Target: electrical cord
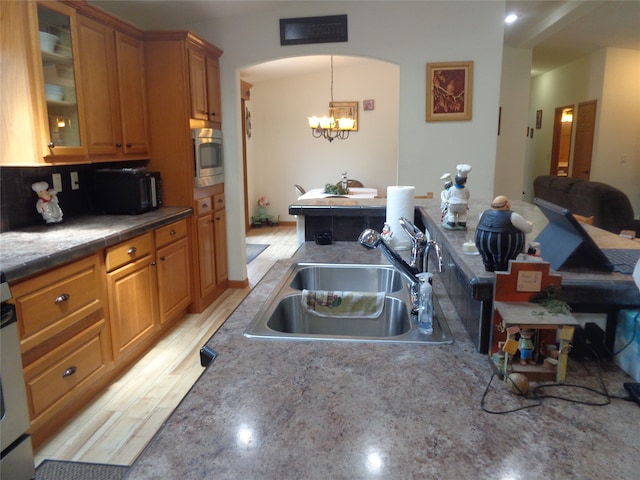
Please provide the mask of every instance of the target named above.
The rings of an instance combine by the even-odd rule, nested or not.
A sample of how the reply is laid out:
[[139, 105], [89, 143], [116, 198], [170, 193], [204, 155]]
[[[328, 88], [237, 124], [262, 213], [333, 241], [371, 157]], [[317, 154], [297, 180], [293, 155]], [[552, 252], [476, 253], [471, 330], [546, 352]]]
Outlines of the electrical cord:
[[[635, 400], [630, 397], [624, 397], [609, 394], [603, 379], [601, 363], [596, 351], [591, 346], [590, 349], [596, 359], [598, 379], [602, 390], [582, 385], [563, 383], [551, 383], [538, 385], [529, 392], [523, 392], [514, 382], [509, 385], [517, 390], [518, 394], [535, 402], [530, 404], [507, 410], [498, 411], [490, 409], [486, 407], [486, 398], [489, 392], [492, 381], [497, 374], [493, 373], [486, 387], [481, 399], [481, 409], [485, 412], [491, 414], [507, 414], [541, 406], [545, 398], [552, 398], [572, 403], [599, 407], [609, 405], [612, 399], [616, 399], [634, 402]], [[547, 393], [544, 391], [555, 387], [572, 388], [593, 393], [599, 396], [605, 397], [606, 401], [598, 402], [574, 399]], [[619, 353], [631, 343], [631, 341], [620, 350], [616, 353]], [[636, 331], [634, 330], [632, 342], [635, 337]], [[637, 320], [640, 313], [634, 318]], [[635, 325], [637, 331], [637, 322]]]

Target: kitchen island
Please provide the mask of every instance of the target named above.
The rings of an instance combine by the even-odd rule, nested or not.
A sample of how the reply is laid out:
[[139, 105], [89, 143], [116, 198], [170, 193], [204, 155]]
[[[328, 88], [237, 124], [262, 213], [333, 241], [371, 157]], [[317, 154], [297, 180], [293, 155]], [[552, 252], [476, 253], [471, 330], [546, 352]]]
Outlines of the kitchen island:
[[[634, 478], [640, 466], [640, 438], [637, 434], [640, 410], [636, 404], [614, 399], [609, 406], [598, 407], [547, 399], [538, 407], [504, 415], [484, 413], [480, 402], [493, 373], [486, 356], [476, 351], [443, 288], [440, 276], [435, 276], [435, 292], [455, 339], [454, 344], [441, 346], [331, 342], [314, 342], [247, 339], [242, 332], [294, 262], [364, 263], [386, 263], [377, 250], [367, 250], [352, 241], [320, 246], [307, 241], [292, 259], [279, 261], [206, 344], [220, 355], [206, 370], [125, 476], [126, 480], [177, 478], [183, 480], [220, 479], [297, 479], [436, 478], [451, 479], [488, 478]], [[485, 398], [486, 409], [498, 411], [510, 410], [533, 402], [511, 395], [503, 384], [494, 379]], [[570, 362], [567, 381], [598, 387], [596, 362]], [[611, 394], [623, 395], [622, 383], [631, 378], [607, 360], [603, 365], [605, 382]], [[572, 395], [595, 402], [604, 402], [604, 397], [571, 390]]]
[[[463, 254], [463, 244], [468, 240], [473, 240], [480, 214], [490, 208], [490, 200], [476, 199], [470, 202], [467, 219], [468, 231], [453, 231], [442, 228], [440, 221], [440, 201], [435, 199], [415, 199], [415, 224], [422, 229], [427, 229], [442, 248], [445, 266], [442, 280], [468, 333], [478, 350], [483, 353], [488, 352], [493, 293], [494, 273], [485, 271], [481, 256]], [[640, 293], [631, 276], [615, 272], [610, 273], [583, 268], [563, 268], [561, 273], [563, 299], [569, 303], [575, 312], [594, 314], [601, 317], [607, 346], [613, 348], [616, 319], [619, 309], [636, 308], [640, 303]], [[356, 241], [360, 232], [366, 227], [380, 231], [386, 217], [386, 199], [328, 198], [324, 199], [299, 200], [289, 207], [289, 213], [298, 215], [299, 237], [312, 242], [316, 232], [330, 232], [335, 240]], [[534, 204], [514, 199], [511, 203], [511, 208], [533, 223], [533, 229], [526, 237], [526, 243], [532, 242], [547, 224], [547, 219]], [[633, 241], [590, 226], [584, 226], [599, 246], [611, 248], [640, 248], [640, 241]], [[404, 232], [394, 232], [394, 235], [404, 235]]]

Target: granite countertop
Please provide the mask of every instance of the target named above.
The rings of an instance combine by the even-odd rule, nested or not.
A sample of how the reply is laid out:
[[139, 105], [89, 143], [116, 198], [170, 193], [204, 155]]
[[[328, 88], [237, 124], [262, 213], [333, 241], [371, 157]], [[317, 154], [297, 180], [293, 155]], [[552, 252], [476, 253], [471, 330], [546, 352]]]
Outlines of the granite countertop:
[[[490, 200], [479, 199], [470, 203], [467, 218], [468, 231], [455, 231], [445, 230], [439, 222], [440, 214], [439, 202], [423, 201], [417, 205], [422, 214], [423, 220], [435, 240], [445, 249], [465, 275], [469, 283], [473, 285], [475, 298], [481, 300], [492, 299], [494, 273], [485, 271], [481, 256], [464, 255], [462, 244], [475, 238], [475, 232], [481, 213], [490, 208]], [[562, 268], [559, 272], [551, 268], [551, 272], [562, 275], [562, 284], [566, 291], [566, 300], [570, 303], [601, 303], [602, 298], [606, 298], [608, 302], [620, 305], [640, 305], [640, 293], [631, 275], [614, 272], [606, 272], [580, 267]], [[512, 200], [511, 209], [533, 223], [533, 230], [525, 236], [525, 243], [532, 243], [549, 222], [536, 205], [520, 200]], [[606, 248], [640, 248], [640, 244], [588, 225], [583, 225], [588, 233], [598, 239], [597, 243]], [[544, 249], [541, 256], [544, 258]]]
[[191, 208], [181, 207], [164, 207], [139, 215], [89, 215], [65, 219], [61, 224], [36, 226], [0, 233], [0, 269], [5, 275], [8, 282], [16, 281], [39, 272], [85, 256], [139, 235], [148, 231], [190, 216], [193, 212]]
[[[541, 406], [503, 415], [485, 413], [480, 404], [492, 374], [488, 358], [475, 350], [436, 274], [433, 288], [454, 336], [455, 344], [439, 346], [266, 340], [245, 338], [242, 333], [294, 261], [349, 263], [386, 263], [377, 250], [366, 250], [355, 243], [341, 242], [322, 247], [307, 241], [293, 259], [278, 261], [207, 344], [219, 353], [125, 476], [126, 480], [166, 478], [195, 479], [293, 479], [446, 478], [635, 478], [640, 465], [640, 437], [637, 433], [640, 409], [632, 403], [614, 399], [609, 406], [597, 407], [546, 398]], [[533, 403], [507, 392], [505, 384], [494, 378], [486, 398], [486, 408], [498, 412]], [[588, 361], [583, 365], [571, 360], [566, 380], [598, 388], [596, 362]], [[603, 362], [605, 384], [612, 394], [624, 395], [623, 382], [632, 380], [613, 363]], [[571, 389], [572, 396], [600, 403], [604, 398]], [[549, 393], [568, 394], [555, 389]]]

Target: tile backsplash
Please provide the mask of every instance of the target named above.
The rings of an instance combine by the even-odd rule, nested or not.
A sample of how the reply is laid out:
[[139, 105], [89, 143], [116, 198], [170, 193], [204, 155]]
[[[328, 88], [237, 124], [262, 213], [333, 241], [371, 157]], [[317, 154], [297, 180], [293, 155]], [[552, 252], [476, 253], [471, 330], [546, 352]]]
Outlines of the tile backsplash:
[[[49, 184], [49, 188], [53, 188], [52, 175], [57, 173], [61, 175], [62, 190], [57, 196], [65, 218], [94, 213], [94, 204], [92, 196], [93, 170], [107, 166], [114, 166], [111, 164], [90, 164], [84, 165], [30, 167], [0, 167], [0, 232], [4, 232], [32, 226], [45, 224], [42, 217], [36, 210], [37, 194], [32, 190], [31, 185], [36, 182], [45, 181]], [[79, 188], [72, 191], [71, 178], [71, 172], [78, 172]], [[140, 166], [137, 162], [131, 162], [132, 165]], [[121, 162], [120, 167], [129, 166]]]
[[[34, 225], [40, 225], [44, 223], [42, 217], [36, 210], [37, 194], [32, 190], [31, 185], [36, 182], [45, 181], [49, 184], [49, 188], [53, 188], [52, 174], [57, 173], [61, 175], [62, 191], [58, 193], [58, 200], [65, 218], [90, 213], [93, 209], [90, 189], [92, 166], [75, 165], [73, 166], [45, 167], [0, 167], [0, 231], [4, 232]], [[78, 172], [79, 190], [71, 190], [71, 172]]]

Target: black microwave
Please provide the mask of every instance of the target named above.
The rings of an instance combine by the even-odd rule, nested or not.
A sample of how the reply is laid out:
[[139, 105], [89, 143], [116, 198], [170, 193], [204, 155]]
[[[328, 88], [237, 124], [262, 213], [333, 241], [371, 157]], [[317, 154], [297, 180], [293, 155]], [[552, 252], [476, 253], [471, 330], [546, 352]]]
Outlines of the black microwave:
[[94, 184], [93, 189], [95, 205], [99, 213], [112, 214], [140, 214], [162, 206], [162, 184], [159, 172], [150, 172], [143, 168], [106, 168], [96, 170], [94, 174]]

